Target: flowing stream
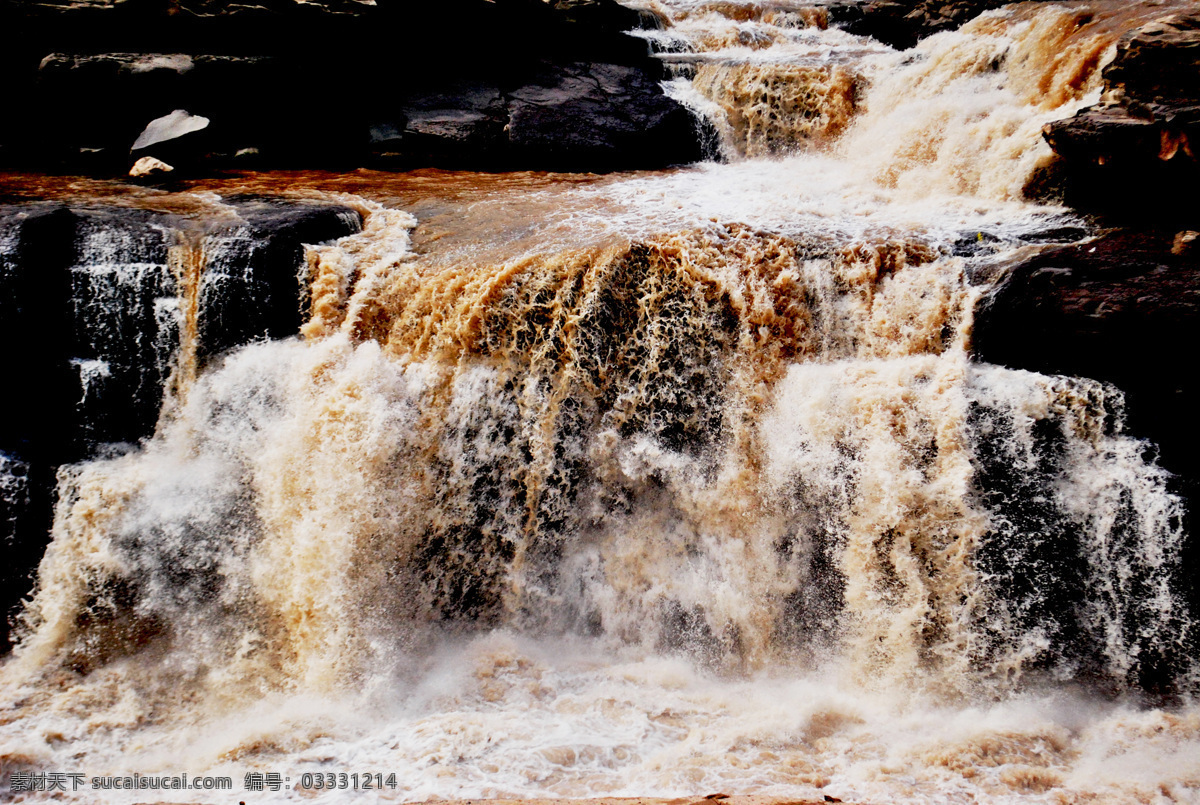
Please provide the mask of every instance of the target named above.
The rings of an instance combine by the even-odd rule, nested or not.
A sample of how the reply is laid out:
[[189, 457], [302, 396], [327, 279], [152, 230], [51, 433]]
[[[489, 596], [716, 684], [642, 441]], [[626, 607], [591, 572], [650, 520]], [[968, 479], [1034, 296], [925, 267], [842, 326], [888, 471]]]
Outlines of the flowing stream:
[[[1183, 599], [1183, 509], [1146, 445], [1124, 434], [1121, 392], [1094, 380], [1039, 375], [972, 361], [972, 307], [1008, 260], [1085, 230], [1067, 209], [1025, 201], [1025, 188], [1050, 159], [1039, 128], [1098, 99], [1099, 69], [1132, 17], [1165, 15], [1171, 4], [1030, 4], [990, 14], [902, 53], [828, 27], [820, 6], [649, 0], [664, 27], [640, 33], [672, 68], [669, 92], [703, 117], [714, 160], [688, 169], [601, 177], [445, 174], [261, 175], [201, 183], [189, 203], [220, 209], [222, 193], [277, 192], [346, 203], [364, 217], [360, 233], [309, 247], [303, 271], [308, 309], [300, 334], [196, 360], [203, 278], [235, 276], [241, 240], [195, 235], [150, 258], [102, 233], [74, 281], [94, 284], [121, 270], [156, 284], [133, 308], [92, 292], [98, 339], [132, 314], [153, 318], [165, 340], [144, 343], [145, 364], [172, 380], [153, 440], [61, 470], [53, 534], [24, 617], [22, 641], [0, 670], [0, 769], [116, 774], [210, 774], [350, 772], [395, 773], [398, 787], [358, 794], [365, 801], [495, 797], [680, 796], [724, 792], [869, 802], [1193, 802], [1200, 798], [1200, 717], [1195, 622]], [[196, 792], [78, 792], [66, 801], [211, 801]], [[346, 793], [290, 790], [255, 794], [256, 800], [344, 801]], [[22, 495], [22, 468], [0, 454], [0, 498]], [[78, 367], [87, 392], [117, 372], [98, 360]]]

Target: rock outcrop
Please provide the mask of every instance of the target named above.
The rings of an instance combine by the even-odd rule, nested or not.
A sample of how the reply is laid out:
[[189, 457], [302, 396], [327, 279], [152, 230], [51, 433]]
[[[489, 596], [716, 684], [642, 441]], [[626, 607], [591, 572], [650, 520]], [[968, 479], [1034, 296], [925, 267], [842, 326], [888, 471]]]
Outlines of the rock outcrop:
[[370, 127], [370, 164], [375, 167], [416, 167], [424, 165], [484, 169], [513, 169], [530, 168], [572, 171], [601, 171], [662, 166], [664, 154], [676, 154], [674, 161], [687, 162], [701, 158], [693, 116], [665, 95], [643, 69], [611, 63], [577, 62], [557, 65], [542, 65], [516, 84], [482, 81], [460, 81], [446, 86], [399, 94], [392, 109], [379, 109]]
[[[20, 154], [22, 167], [81, 169], [101, 174], [124, 174], [140, 156], [154, 156], [186, 172], [192, 162], [211, 168], [236, 164], [236, 154], [254, 152], [259, 167], [352, 169], [366, 165], [405, 168], [426, 165], [488, 169], [604, 170], [659, 167], [697, 160], [702, 154], [690, 113], [662, 92], [663, 66], [649, 54], [647, 42], [625, 32], [658, 20], [609, 0], [455, 0], [435, 4], [338, 0], [211, 4], [202, 0], [102, 2], [0, 0], [0, 26], [19, 33], [0, 65], [20, 125], [2, 133], [4, 153]], [[130, 150], [148, 124], [181, 109], [212, 122], [179, 153], [169, 153], [164, 144]]]
[[[1200, 337], [1200, 206], [1196, 202], [1200, 132], [1200, 15], [1172, 15], [1128, 33], [1119, 40], [1114, 60], [1103, 71], [1103, 100], [1068, 119], [1048, 124], [1042, 133], [1058, 157], [1038, 182], [1090, 216], [1102, 234], [1088, 241], [1045, 249], [1007, 268], [977, 307], [973, 336], [974, 355], [978, 360], [1045, 373], [1089, 377], [1112, 383], [1126, 395], [1126, 432], [1148, 441], [1163, 467], [1173, 473], [1173, 489], [1187, 500], [1187, 532], [1194, 532], [1200, 497], [1200, 424], [1194, 415], [1200, 404], [1200, 382], [1187, 360], [1186, 348]], [[1200, 539], [1186, 542], [1184, 567], [1200, 566]], [[1200, 606], [1200, 582], [1182, 578], [1194, 606]]]
[[1188, 226], [1188, 218], [1198, 215], [1194, 189], [1200, 178], [1200, 14], [1170, 16], [1130, 32], [1120, 40], [1114, 61], [1103, 71], [1105, 91], [1101, 104], [1087, 108], [1071, 118], [1046, 125], [1043, 136], [1061, 159], [1059, 167], [1065, 179], [1067, 200], [1082, 209], [1140, 223], [1169, 221], [1177, 227]]
[[1104, 101], [1070, 118], [1047, 125], [1043, 134], [1059, 157], [1056, 168], [1065, 184], [1067, 200], [1082, 211], [1094, 213], [1109, 231], [1095, 240], [1043, 252], [1011, 271], [983, 303], [977, 320], [975, 342], [979, 358], [1022, 368], [1092, 377], [1112, 382], [1127, 393], [1131, 430], [1162, 445], [1164, 463], [1194, 485], [1200, 478], [1200, 429], [1192, 413], [1200, 399], [1200, 382], [1179, 363], [1179, 345], [1191, 343], [1200, 333], [1200, 256], [1195, 233], [1200, 227], [1200, 206], [1195, 202], [1200, 138], [1200, 15], [1171, 15], [1122, 36], [1114, 60], [1104, 69]]
[[1010, 0], [960, 0], [953, 2], [937, 0], [835, 0], [827, 5], [829, 22], [855, 34], [872, 37], [898, 49], [910, 48], [922, 39], [939, 32], [956, 29], [985, 11], [1005, 5]]
[[[1113, 383], [1126, 394], [1127, 431], [1156, 445], [1161, 464], [1175, 475], [1174, 490], [1186, 498], [1193, 530], [1200, 496], [1200, 378], [1194, 370], [1187, 350], [1200, 339], [1200, 233], [1189, 231], [1123, 229], [1075, 245], [1050, 248], [1012, 268], [982, 300], [976, 312], [973, 337], [975, 355], [978, 360], [1046, 373], [1090, 377]], [[1200, 540], [1191, 539], [1184, 567], [1200, 567]], [[1200, 583], [1191, 579], [1193, 605], [1200, 605]]]
[[973, 342], [976, 355], [982, 360], [1049, 373], [1092, 377], [1114, 383], [1128, 394], [1130, 427], [1162, 444], [1168, 465], [1200, 477], [1200, 426], [1193, 413], [1200, 403], [1200, 380], [1179, 350], [1200, 339], [1200, 245], [1186, 232], [1117, 230], [1080, 244], [1052, 247], [1017, 266], [982, 301], [976, 313]]

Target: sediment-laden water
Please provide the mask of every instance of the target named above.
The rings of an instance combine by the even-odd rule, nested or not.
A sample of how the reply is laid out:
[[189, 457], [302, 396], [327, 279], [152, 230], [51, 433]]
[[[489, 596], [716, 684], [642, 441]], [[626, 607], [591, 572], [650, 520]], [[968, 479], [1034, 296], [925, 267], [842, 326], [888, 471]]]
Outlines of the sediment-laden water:
[[[16, 649], [3, 667], [0, 760], [5, 771], [222, 774], [350, 772], [395, 773], [397, 787], [360, 795], [388, 802], [447, 797], [755, 793], [882, 802], [1188, 802], [1200, 797], [1200, 719], [1195, 624], [1182, 595], [1182, 507], [1146, 445], [1123, 434], [1121, 393], [1091, 379], [1042, 376], [971, 361], [972, 307], [1005, 260], [1085, 226], [1062, 209], [1025, 200], [1024, 189], [1049, 157], [1038, 130], [1099, 96], [1099, 67], [1130, 18], [1167, 9], [1036, 4], [986, 16], [902, 54], [826, 27], [821, 9], [681, 2], [651, 5], [667, 24], [645, 35], [673, 66], [672, 93], [706, 116], [715, 161], [671, 172], [604, 177], [422, 175], [261, 175], [207, 182], [188, 195], [134, 194], [120, 203], [219, 216], [222, 193], [283, 191], [346, 203], [364, 216], [361, 233], [310, 247], [302, 272], [307, 310], [298, 335], [197, 359], [204, 283], [238, 275], [238, 235], [177, 235], [163, 256], [142, 258], [103, 232], [72, 280], [92, 284], [122, 270], [159, 284], [135, 306], [91, 292], [97, 339], [121, 327], [112, 316], [156, 316], [165, 340], [144, 343], [145, 364], [172, 378], [155, 437], [136, 449], [62, 470], [53, 533]], [[22, 495], [22, 467], [0, 456], [0, 497]], [[340, 801], [346, 794], [279, 790], [262, 798]], [[99, 362], [78, 366], [87, 390], [113, 373]], [[146, 794], [110, 791], [105, 801], [143, 801]], [[154, 792], [157, 799], [197, 800], [197, 792]]]

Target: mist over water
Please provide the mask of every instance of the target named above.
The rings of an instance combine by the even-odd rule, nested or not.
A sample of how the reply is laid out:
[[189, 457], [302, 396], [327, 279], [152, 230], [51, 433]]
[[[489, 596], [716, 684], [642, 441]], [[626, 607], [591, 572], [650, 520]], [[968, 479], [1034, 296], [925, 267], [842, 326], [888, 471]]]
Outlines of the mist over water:
[[[327, 193], [364, 213], [363, 232], [309, 248], [303, 274], [309, 309], [298, 337], [248, 346], [202, 363], [195, 352], [204, 282], [236, 274], [242, 240], [194, 235], [155, 260], [99, 234], [76, 281], [121, 270], [153, 275], [168, 351], [146, 343], [147, 359], [174, 377], [155, 437], [131, 452], [63, 469], [53, 532], [17, 647], [1, 670], [0, 763], [8, 770], [217, 774], [385, 771], [400, 782], [377, 799], [750, 793], [882, 802], [1188, 802], [1200, 796], [1195, 622], [1182, 597], [1182, 507], [1148, 446], [1123, 434], [1121, 393], [1091, 379], [1042, 376], [971, 361], [972, 309], [998, 265], [1079, 223], [1066, 210], [1024, 201], [1023, 188], [1048, 155], [1038, 129], [1095, 99], [1100, 65], [1128, 8], [1041, 4], [983, 18], [902, 54], [831, 29], [820, 10], [678, 2], [651, 5], [670, 24], [646, 35], [675, 67], [670, 92], [709, 116], [715, 161], [694, 168], [562, 186], [531, 181], [420, 217], [387, 201]], [[21, 467], [0, 455], [0, 501], [21, 494]], [[115, 313], [94, 294], [98, 327]]]

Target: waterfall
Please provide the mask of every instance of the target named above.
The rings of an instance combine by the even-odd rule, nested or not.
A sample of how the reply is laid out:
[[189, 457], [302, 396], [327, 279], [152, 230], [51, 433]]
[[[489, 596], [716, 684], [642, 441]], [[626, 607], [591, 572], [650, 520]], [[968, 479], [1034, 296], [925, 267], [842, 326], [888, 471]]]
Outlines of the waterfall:
[[[180, 309], [177, 296], [178, 280], [170, 265], [171, 232], [166, 228], [151, 222], [127, 228], [108, 219], [84, 220], [76, 235], [77, 262], [69, 268], [73, 320], [77, 337], [75, 365], [79, 372], [79, 414], [87, 440], [96, 443], [137, 439], [136, 434], [152, 424], [162, 403], [161, 387], [171, 372], [180, 337]], [[106, 423], [106, 415], [117, 419]], [[129, 417], [131, 407], [138, 415]], [[113, 397], [121, 403], [108, 402]]]
[[[681, 795], [708, 791], [909, 802], [1188, 798], [1199, 792], [1196, 627], [1183, 596], [1184, 508], [1148, 445], [1125, 434], [1121, 391], [1092, 379], [1037, 375], [972, 360], [973, 306], [1013, 253], [1082, 223], [1063, 208], [1024, 201], [1024, 187], [1047, 160], [1039, 126], [1089, 103], [1099, 91], [1097, 70], [1119, 29], [1111, 14], [1050, 4], [989, 15], [902, 54], [831, 28], [821, 9], [682, 2], [646, 4], [670, 25], [644, 34], [675, 69], [670, 91], [707, 115], [724, 161], [681, 170], [578, 180], [444, 177], [417, 192], [405, 179], [311, 177], [309, 194], [343, 203], [342, 219], [257, 273], [268, 247], [245, 208], [231, 227], [151, 228], [152, 237], [85, 225], [70, 282], [87, 349], [75, 362], [85, 402], [120, 383], [166, 395], [154, 435], [136, 448], [63, 466], [51, 536], [14, 652], [1, 669], [0, 758], [7, 768], [170, 769], [204, 773], [285, 770], [292, 776], [358, 765], [399, 775], [397, 798]], [[0, 502], [7, 513], [21, 497], [21, 463], [0, 453]], [[230, 299], [274, 307], [303, 287], [282, 321], [250, 318]], [[252, 193], [297, 182], [291, 175], [248, 181]], [[249, 188], [232, 180], [210, 186], [232, 197]]]

